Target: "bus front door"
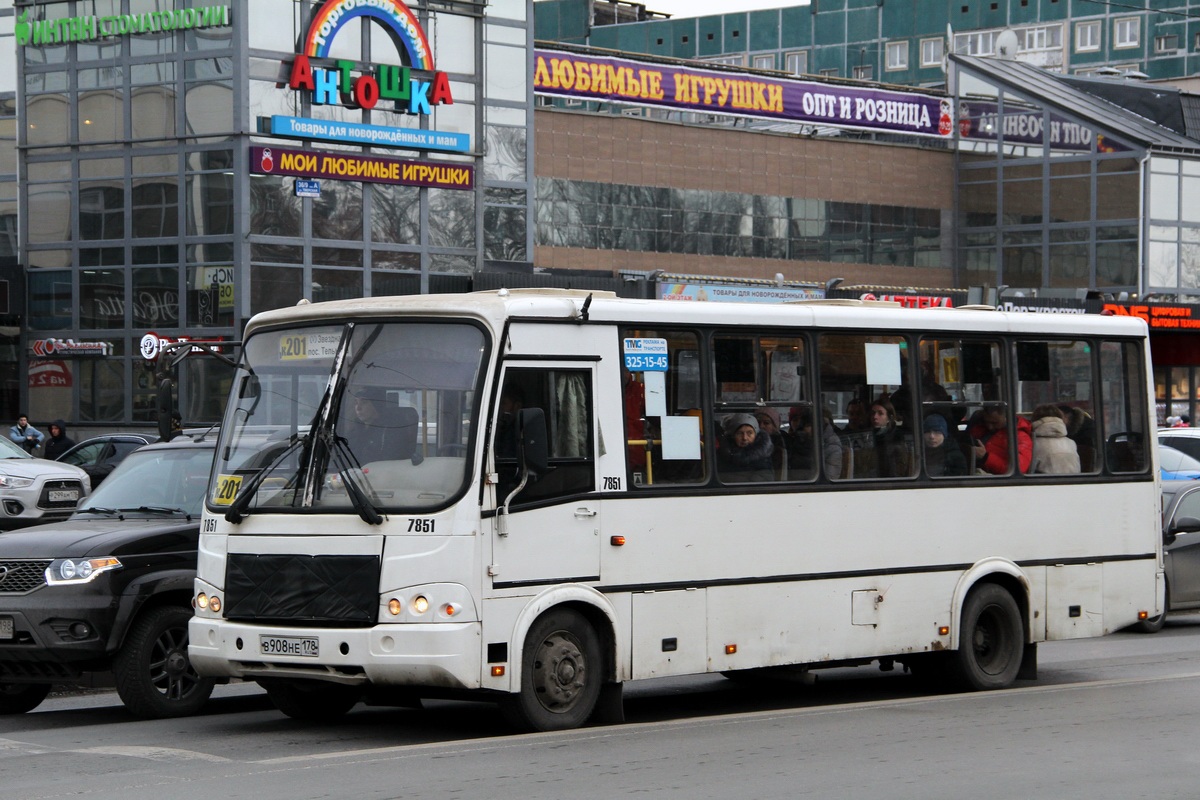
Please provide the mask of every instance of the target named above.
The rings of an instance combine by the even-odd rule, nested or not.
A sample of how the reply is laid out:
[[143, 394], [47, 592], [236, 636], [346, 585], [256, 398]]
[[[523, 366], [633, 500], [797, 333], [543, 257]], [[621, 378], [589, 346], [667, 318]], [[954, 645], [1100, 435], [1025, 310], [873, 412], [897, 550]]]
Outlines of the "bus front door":
[[[495, 528], [491, 572], [494, 587], [597, 580], [599, 576], [601, 527], [601, 508], [596, 486], [596, 434], [593, 395], [594, 365], [565, 361], [560, 364], [543, 361], [533, 365], [506, 364], [493, 432]], [[521, 487], [520, 432], [513, 427], [522, 408], [541, 408], [544, 414], [548, 455], [547, 469], [539, 475], [529, 475]]]

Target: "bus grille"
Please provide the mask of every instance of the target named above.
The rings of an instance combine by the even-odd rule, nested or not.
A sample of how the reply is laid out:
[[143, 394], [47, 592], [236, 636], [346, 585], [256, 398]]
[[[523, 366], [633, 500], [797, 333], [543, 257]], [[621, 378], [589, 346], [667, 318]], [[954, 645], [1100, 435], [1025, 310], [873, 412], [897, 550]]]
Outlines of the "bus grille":
[[258, 555], [233, 553], [228, 556], [225, 589], [225, 617], [231, 620], [269, 622], [275, 624], [304, 624], [317, 623], [342, 627], [369, 627], [377, 621], [380, 562], [377, 556], [347, 555]]

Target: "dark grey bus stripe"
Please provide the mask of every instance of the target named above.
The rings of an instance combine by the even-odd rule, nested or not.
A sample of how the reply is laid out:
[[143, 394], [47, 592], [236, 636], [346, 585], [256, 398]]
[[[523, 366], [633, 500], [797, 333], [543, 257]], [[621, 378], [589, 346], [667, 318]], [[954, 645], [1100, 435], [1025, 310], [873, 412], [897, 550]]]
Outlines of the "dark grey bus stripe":
[[[814, 581], [944, 572], [961, 572], [973, 567], [972, 563], [953, 564], [815, 573], [801, 573], [748, 578], [733, 578], [618, 585], [603, 585], [592, 587], [601, 593], [612, 594], [627, 592], [667, 591], [683, 589]], [[1051, 566], [1081, 565], [1149, 560], [1157, 560], [1156, 553], [1145, 553], [1060, 559], [1042, 559], [1016, 562], [1019, 567], [1025, 568]], [[598, 581], [600, 576], [530, 580], [526, 581], [498, 581], [493, 583], [493, 589], [521, 588]]]

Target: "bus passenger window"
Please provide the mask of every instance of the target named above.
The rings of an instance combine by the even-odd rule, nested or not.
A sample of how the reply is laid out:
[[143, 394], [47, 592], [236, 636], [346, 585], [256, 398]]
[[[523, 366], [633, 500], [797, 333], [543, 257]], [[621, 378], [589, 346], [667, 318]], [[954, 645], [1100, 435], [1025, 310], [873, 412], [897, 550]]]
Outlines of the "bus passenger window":
[[706, 480], [704, 454], [705, 420], [682, 419], [700, 417], [701, 388], [701, 369], [698, 338], [694, 332], [630, 328], [621, 331], [622, 357], [622, 395], [627, 483], [632, 488], [678, 484], [693, 484]]
[[835, 422], [832, 426], [841, 443], [840, 473], [828, 455], [832, 448], [823, 444], [823, 465], [830, 479], [881, 479], [905, 478], [916, 474], [917, 463], [914, 437], [917, 426], [915, 399], [909, 376], [908, 343], [904, 337], [848, 334], [822, 334], [820, 342], [819, 394], [823, 408], [829, 409]]
[[1026, 340], [1015, 343], [1018, 370], [1019, 410], [1029, 414], [1033, 428], [1034, 454], [1033, 473], [1080, 472], [1091, 473], [1097, 469], [1096, 448], [1096, 426], [1093, 418], [1095, 375], [1093, 348], [1089, 342], [1074, 340]]

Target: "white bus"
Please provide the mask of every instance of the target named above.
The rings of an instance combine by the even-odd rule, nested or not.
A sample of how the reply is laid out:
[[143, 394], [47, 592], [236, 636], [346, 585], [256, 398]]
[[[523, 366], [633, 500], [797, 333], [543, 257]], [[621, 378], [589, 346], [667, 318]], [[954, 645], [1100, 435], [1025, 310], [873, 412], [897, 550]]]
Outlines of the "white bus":
[[1162, 613], [1164, 588], [1147, 328], [1141, 320], [819, 301], [770, 306], [619, 299], [605, 292], [502, 291], [455, 295], [391, 297], [306, 305], [259, 314], [250, 322], [221, 435], [203, 525], [188, 654], [201, 675], [257, 680], [283, 712], [297, 718], [332, 718], [358, 703], [462, 695], [495, 699], [518, 727], [549, 730], [620, 718], [622, 684], [637, 679], [705, 673], [742, 677], [876, 662], [942, 676], [968, 689], [1000, 688], [1035, 674], [1038, 642], [1107, 634]]

